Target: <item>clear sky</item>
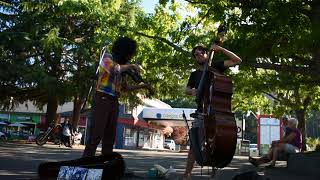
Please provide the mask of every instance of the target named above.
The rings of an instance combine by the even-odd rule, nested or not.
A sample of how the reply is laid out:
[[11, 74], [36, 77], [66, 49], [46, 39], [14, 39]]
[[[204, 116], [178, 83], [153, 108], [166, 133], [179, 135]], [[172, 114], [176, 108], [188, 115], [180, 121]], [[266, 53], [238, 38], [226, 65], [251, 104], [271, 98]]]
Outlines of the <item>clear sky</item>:
[[160, 1], [158, 0], [142, 0], [141, 4], [141, 8], [142, 7], [144, 8], [146, 13], [153, 13], [154, 11], [154, 9], [155, 5]]
[[[154, 9], [155, 7], [159, 2], [159, 0], [141, 0], [140, 8], [141, 7], [145, 9], [143, 10], [147, 13], [154, 13]], [[182, 9], [180, 9], [179, 12], [182, 16], [182, 17], [186, 17], [188, 15], [193, 16], [196, 14], [192, 12], [188, 12]], [[187, 2], [184, 0], [175, 0], [175, 2], [181, 3], [183, 5], [187, 5]], [[170, 1], [167, 2], [170, 3]]]

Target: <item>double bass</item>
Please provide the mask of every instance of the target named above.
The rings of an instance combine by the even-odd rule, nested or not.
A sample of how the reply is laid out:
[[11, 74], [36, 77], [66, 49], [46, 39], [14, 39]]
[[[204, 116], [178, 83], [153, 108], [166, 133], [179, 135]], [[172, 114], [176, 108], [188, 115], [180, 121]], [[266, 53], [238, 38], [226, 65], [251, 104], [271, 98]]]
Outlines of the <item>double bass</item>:
[[[214, 51], [209, 52], [209, 60], [205, 65], [197, 93], [196, 100], [198, 107], [196, 113], [191, 116], [203, 119], [203, 137], [199, 139], [198, 137], [191, 137], [192, 150], [197, 162], [200, 166], [211, 166], [214, 168], [222, 168], [227, 166], [233, 158], [235, 152], [237, 140], [237, 128], [235, 119], [231, 109], [231, 103], [233, 91], [233, 87], [232, 78], [220, 73], [211, 66], [214, 55]], [[226, 32], [226, 28], [220, 26], [218, 30], [218, 39], [222, 39]], [[216, 39], [215, 43], [220, 43], [222, 42]], [[195, 134], [191, 127], [191, 134]]]

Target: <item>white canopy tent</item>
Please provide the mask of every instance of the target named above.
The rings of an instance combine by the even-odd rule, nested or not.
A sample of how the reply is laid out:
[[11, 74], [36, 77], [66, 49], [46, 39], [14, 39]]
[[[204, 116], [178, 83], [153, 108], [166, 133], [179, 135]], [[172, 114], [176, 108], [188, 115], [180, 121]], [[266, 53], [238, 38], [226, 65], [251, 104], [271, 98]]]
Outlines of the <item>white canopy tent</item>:
[[25, 127], [27, 126], [19, 123], [13, 123], [7, 126], [14, 127]]
[[7, 123], [0, 121], [0, 125], [9, 125]]

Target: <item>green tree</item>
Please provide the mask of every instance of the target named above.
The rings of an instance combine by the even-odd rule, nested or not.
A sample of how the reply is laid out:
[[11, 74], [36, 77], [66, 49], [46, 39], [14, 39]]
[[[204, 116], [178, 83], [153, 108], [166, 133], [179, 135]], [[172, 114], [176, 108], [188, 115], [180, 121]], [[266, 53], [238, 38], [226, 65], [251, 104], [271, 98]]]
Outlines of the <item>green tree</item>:
[[[4, 105], [13, 102], [11, 101], [22, 102], [28, 100], [32, 100], [40, 107], [47, 103], [47, 113], [46, 111], [47, 122], [54, 122], [58, 104], [62, 104], [67, 101], [74, 100], [73, 124], [76, 126], [79, 120], [80, 110], [88, 91], [99, 57], [100, 51], [106, 39], [115, 39], [119, 34], [119, 27], [131, 22], [129, 15], [122, 12], [131, 12], [135, 2], [128, 2], [120, 0], [108, 1], [64, 1], [46, 0], [38, 1], [11, 1], [6, 4], [10, 10], [2, 11], [1, 15], [4, 17], [11, 17], [6, 19], [2, 18], [1, 41], [1, 56], [3, 56], [1, 70], [1, 91], [3, 94], [1, 101]], [[12, 68], [12, 72], [7, 70]]]
[[[299, 127], [305, 136], [305, 115], [308, 109], [313, 108], [320, 108], [317, 104], [319, 97], [319, 86], [320, 56], [319, 49], [320, 37], [320, 22], [319, 13], [320, 5], [319, 1], [296, 0], [286, 1], [277, 0], [237, 1], [233, 0], [201, 1], [192, 1], [186, 0], [192, 6], [198, 9], [199, 13], [195, 18], [198, 22], [196, 25], [190, 21], [192, 27], [202, 28], [204, 32], [213, 34], [206, 28], [212, 26], [216, 22], [226, 22], [231, 29], [224, 47], [231, 49], [239, 54], [243, 60], [240, 70], [241, 73], [234, 76], [241, 76], [236, 79], [237, 89], [236, 93], [241, 93], [236, 100], [241, 100], [235, 103], [235, 107], [240, 107], [239, 103], [243, 101], [247, 101], [251, 103], [256, 103], [252, 97], [256, 99], [260, 96], [266, 94], [277, 102], [265, 111], [283, 113], [289, 111], [294, 112], [299, 121]], [[200, 38], [205, 34], [199, 30], [192, 33], [200, 32], [197, 37], [204, 42], [208, 42], [209, 37], [204, 40]], [[174, 4], [174, 1], [159, 1], [165, 6]], [[244, 100], [243, 96], [248, 97], [244, 92], [251, 95], [249, 100]], [[259, 105], [264, 106], [270, 104], [266, 102]], [[262, 71], [254, 72], [259, 69], [263, 69], [266, 71]]]

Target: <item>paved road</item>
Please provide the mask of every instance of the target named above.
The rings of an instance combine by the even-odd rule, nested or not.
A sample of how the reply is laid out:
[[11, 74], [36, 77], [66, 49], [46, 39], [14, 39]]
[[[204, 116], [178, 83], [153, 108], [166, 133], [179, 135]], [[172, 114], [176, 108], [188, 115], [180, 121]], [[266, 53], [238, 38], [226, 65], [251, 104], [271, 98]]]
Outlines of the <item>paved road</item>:
[[[72, 149], [68, 148], [59, 147], [55, 145], [45, 145], [41, 147], [34, 144], [18, 144], [8, 143], [6, 144], [0, 144], [0, 179], [8, 180], [15, 179], [37, 179], [37, 167], [42, 162], [76, 159], [80, 157], [83, 150], [83, 146], [76, 147]], [[124, 158], [129, 171], [133, 171], [135, 175], [146, 178], [148, 170], [153, 167], [153, 165], [157, 163], [166, 168], [172, 165], [177, 172], [176, 179], [181, 179], [185, 166], [187, 153], [161, 152], [141, 150], [114, 150], [123, 155]], [[262, 179], [278, 180], [276, 179], [283, 180], [283, 178], [292, 180], [305, 179], [305, 177], [299, 177], [285, 172], [284, 168], [281, 168], [281, 164], [275, 170], [257, 169], [247, 162], [247, 157], [235, 156], [231, 164], [227, 167], [217, 171], [217, 173], [214, 179], [216, 180], [230, 180], [237, 174], [253, 170], [260, 171], [257, 173], [264, 175]], [[194, 170], [192, 179], [213, 179], [210, 176], [211, 169], [205, 168], [202, 169], [197, 165]]]

